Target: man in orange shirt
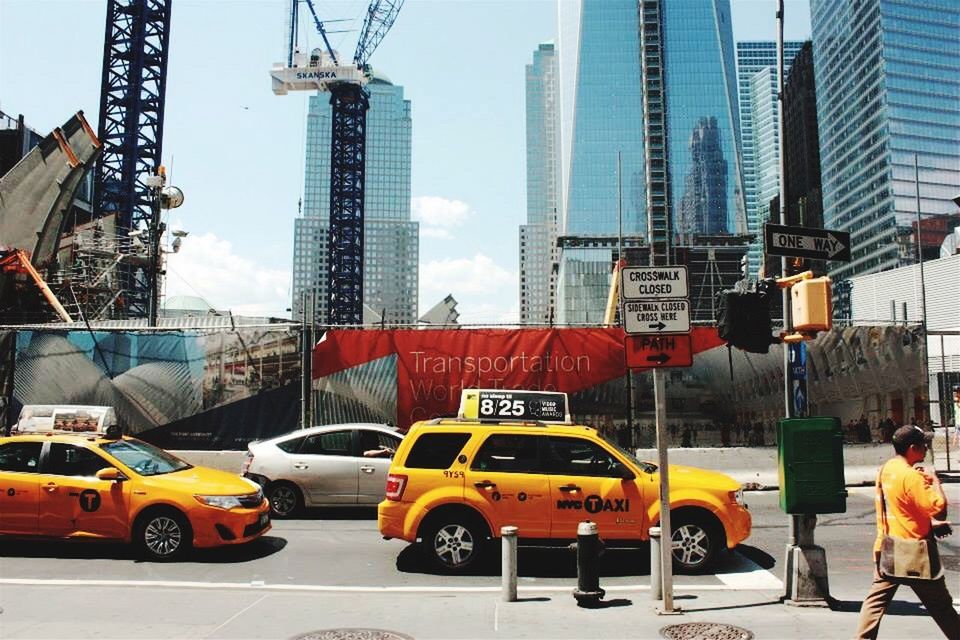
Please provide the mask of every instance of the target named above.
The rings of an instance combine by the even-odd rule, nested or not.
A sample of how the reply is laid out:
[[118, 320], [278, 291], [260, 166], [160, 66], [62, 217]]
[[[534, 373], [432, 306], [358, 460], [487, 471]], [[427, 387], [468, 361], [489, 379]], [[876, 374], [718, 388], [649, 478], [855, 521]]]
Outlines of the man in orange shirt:
[[892, 438], [896, 456], [885, 463], [879, 472], [876, 502], [878, 535], [874, 547], [875, 568], [872, 588], [862, 604], [856, 639], [876, 639], [881, 619], [901, 583], [912, 588], [947, 638], [954, 640], [960, 640], [960, 617], [952, 604], [952, 598], [946, 586], [944, 577], [934, 580], [897, 579], [883, 576], [877, 568], [882, 540], [885, 534], [882, 513], [884, 501], [886, 505], [886, 523], [889, 535], [907, 539], [931, 538], [932, 518], [945, 514], [947, 505], [946, 497], [936, 475], [912, 466], [924, 459], [932, 436], [916, 426], [908, 425], [897, 429]]

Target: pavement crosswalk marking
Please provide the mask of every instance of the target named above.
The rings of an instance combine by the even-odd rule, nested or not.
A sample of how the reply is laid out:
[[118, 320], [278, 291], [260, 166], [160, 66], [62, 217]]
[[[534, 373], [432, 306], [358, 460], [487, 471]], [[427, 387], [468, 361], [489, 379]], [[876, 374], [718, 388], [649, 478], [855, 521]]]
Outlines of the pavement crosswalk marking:
[[737, 552], [733, 552], [730, 559], [734, 573], [719, 573], [715, 576], [726, 585], [738, 589], [763, 590], [782, 590], [784, 585], [782, 581], [769, 571], [764, 569], [748, 558]]

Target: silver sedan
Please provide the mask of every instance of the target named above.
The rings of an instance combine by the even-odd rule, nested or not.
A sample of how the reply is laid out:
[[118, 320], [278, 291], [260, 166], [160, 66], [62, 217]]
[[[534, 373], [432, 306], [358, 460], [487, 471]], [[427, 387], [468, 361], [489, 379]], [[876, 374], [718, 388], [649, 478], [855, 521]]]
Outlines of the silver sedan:
[[403, 436], [390, 425], [357, 423], [320, 426], [299, 430], [267, 440], [250, 443], [241, 474], [263, 486], [275, 517], [290, 517], [306, 507], [349, 506], [374, 506], [384, 499], [386, 478], [393, 454]]

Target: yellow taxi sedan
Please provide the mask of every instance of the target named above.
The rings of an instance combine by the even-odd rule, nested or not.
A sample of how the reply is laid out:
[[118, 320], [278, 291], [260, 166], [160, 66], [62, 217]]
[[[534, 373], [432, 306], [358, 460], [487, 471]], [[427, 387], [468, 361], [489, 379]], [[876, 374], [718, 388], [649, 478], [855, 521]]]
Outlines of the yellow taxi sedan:
[[[110, 432], [101, 415], [100, 426], [70, 432], [70, 421], [58, 423], [57, 428], [41, 425], [0, 439], [0, 535], [119, 540], [135, 544], [148, 559], [164, 561], [180, 558], [190, 547], [211, 547], [246, 543], [270, 530], [269, 505], [257, 484], [230, 473], [192, 465], [159, 448], [139, 440]], [[97, 408], [69, 408], [87, 417]]]

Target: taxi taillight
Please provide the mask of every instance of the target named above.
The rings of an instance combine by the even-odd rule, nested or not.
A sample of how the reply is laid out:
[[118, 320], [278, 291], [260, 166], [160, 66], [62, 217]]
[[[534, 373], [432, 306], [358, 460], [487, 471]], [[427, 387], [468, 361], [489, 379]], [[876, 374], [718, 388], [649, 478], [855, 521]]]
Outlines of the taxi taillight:
[[400, 501], [402, 497], [408, 478], [406, 475], [396, 474], [388, 474], [386, 481], [386, 499], [394, 501]]

